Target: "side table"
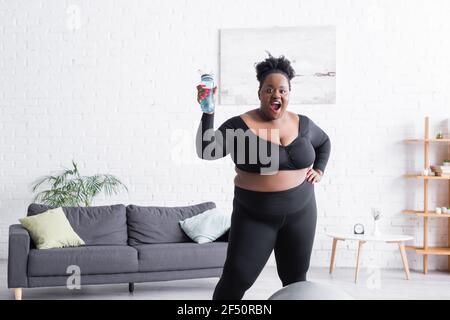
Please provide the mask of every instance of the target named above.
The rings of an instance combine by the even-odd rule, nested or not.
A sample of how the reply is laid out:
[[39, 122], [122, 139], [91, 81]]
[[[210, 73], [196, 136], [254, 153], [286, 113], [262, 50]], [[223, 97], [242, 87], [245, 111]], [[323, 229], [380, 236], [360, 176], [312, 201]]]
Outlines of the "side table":
[[355, 284], [357, 281], [359, 270], [359, 263], [361, 255], [363, 244], [367, 242], [375, 242], [396, 243], [399, 247], [404, 269], [406, 274], [406, 279], [410, 280], [410, 275], [409, 268], [404, 242], [408, 241], [413, 240], [413, 237], [408, 235], [389, 235], [385, 234], [379, 235], [359, 235], [355, 234], [333, 233], [327, 233], [327, 235], [333, 238], [332, 251], [330, 265], [330, 275], [333, 271], [336, 251], [337, 243], [339, 241], [344, 241], [349, 240], [354, 241], [358, 241], [358, 249], [356, 263], [355, 280]]

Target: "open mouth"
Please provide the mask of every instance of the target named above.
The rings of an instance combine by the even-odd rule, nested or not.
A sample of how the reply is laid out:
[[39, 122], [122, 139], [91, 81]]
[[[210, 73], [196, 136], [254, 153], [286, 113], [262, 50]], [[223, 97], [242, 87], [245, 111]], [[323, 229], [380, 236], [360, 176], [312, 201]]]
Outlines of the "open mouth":
[[277, 101], [275, 101], [271, 103], [271, 108], [273, 112], [279, 112], [281, 109], [281, 102]]

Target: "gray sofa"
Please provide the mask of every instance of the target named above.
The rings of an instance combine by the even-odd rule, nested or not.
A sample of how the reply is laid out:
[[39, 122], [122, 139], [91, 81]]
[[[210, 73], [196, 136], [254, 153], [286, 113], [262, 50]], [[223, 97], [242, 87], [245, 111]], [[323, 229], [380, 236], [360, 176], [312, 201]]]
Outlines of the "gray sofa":
[[[213, 201], [182, 207], [148, 207], [132, 205], [125, 206], [121, 204], [107, 206], [85, 207], [62, 207], [73, 229], [85, 242], [86, 246], [36, 250], [27, 230], [19, 224], [11, 225], [9, 231], [8, 272], [8, 288], [14, 289], [16, 299], [22, 299], [22, 288], [65, 286], [71, 273], [67, 271], [69, 266], [78, 266], [81, 274], [80, 280], [81, 285], [128, 283], [130, 292], [134, 291], [134, 283], [156, 281], [213, 277], [217, 277], [221, 275], [226, 255], [228, 232], [212, 243], [198, 244], [187, 237], [179, 225], [179, 221], [216, 207]], [[39, 214], [52, 207], [32, 203], [28, 208], [28, 216]]]

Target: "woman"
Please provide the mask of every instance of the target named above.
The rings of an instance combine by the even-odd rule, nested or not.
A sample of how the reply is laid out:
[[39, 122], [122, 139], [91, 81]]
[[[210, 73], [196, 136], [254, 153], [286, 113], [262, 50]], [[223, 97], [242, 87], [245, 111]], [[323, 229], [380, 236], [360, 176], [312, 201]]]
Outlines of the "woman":
[[[291, 86], [290, 81], [296, 74], [290, 63], [284, 56], [275, 58], [269, 54], [268, 58], [256, 65], [257, 78], [259, 82], [258, 96], [260, 101], [260, 107], [229, 119], [214, 132], [214, 113], [203, 113], [197, 136], [197, 153], [200, 158], [210, 160], [225, 157], [229, 152], [236, 165], [235, 187], [227, 256], [222, 275], [215, 289], [213, 299], [242, 299], [246, 290], [250, 288], [264, 267], [274, 248], [278, 274], [284, 286], [297, 281], [305, 281], [314, 239], [317, 213], [313, 184], [321, 180], [330, 154], [331, 145], [328, 135], [306, 116], [287, 111]], [[199, 102], [208, 94], [208, 90], [197, 85]], [[214, 95], [218, 92], [216, 86], [213, 91]]]

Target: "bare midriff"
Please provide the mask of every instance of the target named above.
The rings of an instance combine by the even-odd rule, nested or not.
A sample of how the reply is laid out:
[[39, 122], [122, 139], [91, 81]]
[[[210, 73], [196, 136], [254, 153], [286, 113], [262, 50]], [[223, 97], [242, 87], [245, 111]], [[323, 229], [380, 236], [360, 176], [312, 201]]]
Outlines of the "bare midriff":
[[234, 180], [234, 184], [239, 187], [248, 190], [264, 192], [274, 192], [283, 191], [300, 185], [305, 179], [308, 168], [306, 168], [295, 170], [280, 170], [271, 175], [261, 175], [258, 173], [244, 171], [235, 167], [236, 175]]

